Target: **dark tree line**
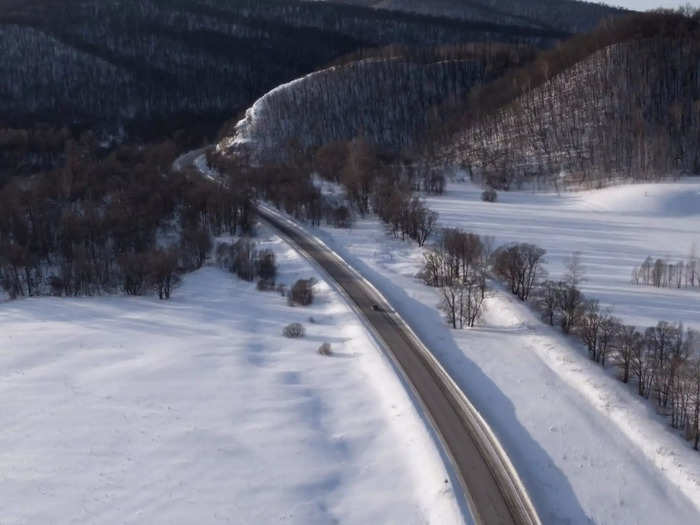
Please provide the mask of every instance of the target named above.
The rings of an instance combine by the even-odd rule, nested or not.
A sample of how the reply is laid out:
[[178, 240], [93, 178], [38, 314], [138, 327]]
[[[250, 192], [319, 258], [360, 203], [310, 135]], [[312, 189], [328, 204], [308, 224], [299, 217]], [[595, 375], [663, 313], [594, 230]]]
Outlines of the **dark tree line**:
[[[248, 183], [256, 198], [267, 201], [295, 218], [310, 222], [312, 226], [318, 226], [323, 221], [334, 226], [346, 228], [351, 226], [356, 215], [364, 217], [373, 213], [385, 222], [395, 238], [415, 240], [421, 247], [433, 233], [437, 223], [437, 214], [428, 209], [424, 202], [415, 195], [414, 190], [441, 192], [445, 186], [442, 176], [402, 156], [380, 150], [363, 139], [355, 139], [350, 141], [330, 143], [309, 154], [293, 142], [288, 143], [284, 155], [287, 161], [283, 163], [252, 165], [238, 155], [226, 151], [210, 154], [208, 163], [224, 176], [237, 173], [244, 165]], [[342, 194], [334, 198], [323, 194], [314, 174], [323, 180], [342, 188]]]
[[167, 142], [146, 147], [122, 146], [104, 158], [96, 154], [94, 137], [86, 135], [76, 142], [69, 141], [65, 153], [65, 167], [26, 178], [15, 177], [0, 188], [0, 285], [11, 298], [48, 294], [73, 296], [120, 292], [138, 296], [153, 290], [163, 299], [169, 298], [180, 273], [202, 267], [211, 249], [211, 235], [249, 233], [254, 225], [253, 193], [240, 173], [238, 184], [220, 184], [203, 179], [199, 173], [171, 173], [170, 167], [175, 157], [174, 144]]
[[370, 6], [386, 9], [427, 14], [437, 16], [504, 24], [521, 25], [538, 28], [561, 28], [572, 33], [592, 30], [602, 19], [624, 13], [625, 11], [599, 3], [565, 0], [475, 0], [470, 1], [458, 0], [432, 0], [428, 2], [421, 0], [331, 0], [337, 3], [346, 3], [355, 5]]
[[349, 208], [343, 203], [332, 205], [327, 208], [330, 212], [327, 221], [333, 223], [344, 222], [349, 226], [352, 221], [338, 221], [337, 218], [344, 219], [348, 213], [356, 212], [363, 216], [374, 213], [386, 224], [394, 238], [411, 239], [423, 246], [436, 228], [438, 215], [429, 209], [413, 192], [422, 190], [431, 193], [442, 193], [444, 186], [444, 177], [425, 167], [414, 165], [410, 159], [395, 154], [383, 152], [363, 139], [356, 139], [348, 142], [334, 142], [317, 149], [312, 161], [312, 167], [320, 176], [329, 181], [341, 184], [344, 189]]
[[0, 128], [30, 129], [44, 122], [57, 129], [78, 126], [83, 130], [91, 129], [104, 140], [160, 140], [175, 130], [196, 125], [209, 137], [222, 122], [276, 86], [317, 69], [348, 53], [395, 43], [418, 47], [481, 41], [550, 45], [567, 34], [552, 30], [446, 20], [407, 14], [394, 15], [369, 9], [291, 0], [138, 0], [37, 0], [29, 2], [14, 2], [2, 8], [0, 22]]

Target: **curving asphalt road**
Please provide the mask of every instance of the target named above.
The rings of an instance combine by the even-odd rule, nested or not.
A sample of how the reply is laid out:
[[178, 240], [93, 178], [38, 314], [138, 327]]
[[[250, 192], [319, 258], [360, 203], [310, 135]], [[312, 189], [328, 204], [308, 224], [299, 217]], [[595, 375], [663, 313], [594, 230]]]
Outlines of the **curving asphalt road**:
[[431, 421], [459, 477], [474, 519], [477, 523], [489, 525], [504, 524], [540, 524], [537, 513], [507, 456], [488, 426], [464, 395], [437, 361], [381, 294], [327, 246], [269, 207], [261, 205], [258, 209], [259, 215], [277, 230], [306, 257], [315, 261], [337, 284], [361, 316], [365, 319], [384, 349], [394, 361], [422, 404], [424, 412]]
[[[378, 290], [326, 245], [272, 208], [261, 204], [257, 208], [260, 217], [271, 225], [301, 253], [320, 267], [345, 295], [359, 316], [363, 317], [388, 356], [394, 361], [422, 405], [423, 413], [429, 418], [460, 481], [473, 519], [476, 523], [486, 525], [541, 525], [534, 506], [508, 457], [490, 428], [445, 370]], [[181, 156], [172, 167], [179, 171], [185, 166], [195, 165], [196, 160], [207, 149], [201, 149]]]

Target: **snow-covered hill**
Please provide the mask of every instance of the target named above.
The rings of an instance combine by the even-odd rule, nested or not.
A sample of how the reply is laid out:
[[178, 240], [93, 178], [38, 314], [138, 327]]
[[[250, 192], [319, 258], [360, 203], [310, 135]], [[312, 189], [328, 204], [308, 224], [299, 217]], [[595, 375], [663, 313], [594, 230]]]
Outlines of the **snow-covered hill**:
[[474, 52], [475, 58], [442, 59], [437, 51], [435, 60], [427, 63], [422, 55], [389, 57], [366, 59], [318, 71], [275, 88], [256, 101], [236, 127], [233, 136], [225, 138], [219, 145], [220, 151], [254, 144], [254, 156], [260, 160], [273, 161], [284, 160], [291, 146], [312, 149], [334, 141], [351, 140], [360, 136], [388, 150], [399, 151], [415, 143], [427, 129], [432, 115], [431, 109], [451, 99], [464, 97], [473, 86], [493, 76], [493, 66], [489, 71], [486, 58], [489, 52], [484, 49]]
[[[470, 118], [481, 106], [464, 111], [462, 129], [441, 144], [443, 158], [471, 168], [491, 185], [501, 188], [513, 187], [523, 182], [591, 188], [621, 180], [657, 180], [679, 173], [697, 173], [700, 169], [700, 149], [699, 145], [700, 115], [696, 102], [700, 94], [700, 49], [696, 26], [690, 19], [662, 20], [647, 22], [651, 36], [644, 38], [634, 35], [598, 49], [583, 58], [571, 59], [588, 47], [596, 48], [596, 40], [577, 46], [574, 39], [548, 55], [542, 55], [530, 69], [503, 80], [501, 84], [488, 87], [483, 93], [499, 93], [513, 85], [521, 86], [521, 93], [478, 118]], [[678, 24], [677, 34], [663, 34], [662, 22]]]
[[[7, 524], [84, 523], [352, 523], [461, 523], [460, 511], [436, 446], [391, 367], [344, 301], [323, 281], [316, 286], [317, 300], [311, 308], [290, 307], [277, 292], [264, 293], [215, 268], [207, 267], [187, 276], [173, 300], [166, 302], [143, 298], [32, 299], [0, 304], [0, 394], [4, 408], [0, 413], [0, 521]], [[283, 283], [318, 275], [306, 262], [277, 237], [267, 235], [263, 246], [276, 251]], [[282, 328], [291, 321], [305, 324], [308, 336], [297, 341], [282, 337]], [[325, 340], [333, 344], [333, 357], [323, 357], [316, 351]]]

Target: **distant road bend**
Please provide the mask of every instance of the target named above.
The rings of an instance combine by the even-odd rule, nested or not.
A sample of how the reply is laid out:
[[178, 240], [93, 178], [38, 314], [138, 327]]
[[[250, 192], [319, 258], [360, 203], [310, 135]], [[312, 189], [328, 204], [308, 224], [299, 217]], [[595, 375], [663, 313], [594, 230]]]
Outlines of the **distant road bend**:
[[[270, 207], [258, 205], [259, 216], [277, 230], [301, 253], [318, 264], [345, 294], [358, 314], [363, 317], [386, 353], [396, 363], [421, 404], [425, 415], [429, 418], [460, 481], [475, 522], [486, 525], [514, 524], [540, 525], [540, 520], [526, 490], [501, 445], [486, 423], [444, 369], [382, 295], [354, 269], [318, 239]], [[193, 156], [186, 160], [195, 165]]]

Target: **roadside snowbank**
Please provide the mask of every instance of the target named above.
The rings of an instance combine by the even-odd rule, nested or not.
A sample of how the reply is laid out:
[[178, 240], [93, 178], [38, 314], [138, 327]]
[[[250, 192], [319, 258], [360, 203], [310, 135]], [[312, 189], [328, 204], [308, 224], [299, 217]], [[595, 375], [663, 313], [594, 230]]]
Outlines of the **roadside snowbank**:
[[[462, 523], [460, 512], [441, 457], [426, 427], [389, 363], [342, 299], [323, 281], [316, 286], [317, 300], [311, 308], [289, 307], [278, 293], [263, 293], [216, 268], [207, 267], [186, 277], [170, 303], [146, 298], [31, 299], [0, 304], [0, 394], [4, 400], [0, 416], [2, 523], [299, 523]], [[319, 275], [278, 237], [266, 235], [279, 260], [282, 283]], [[290, 322], [303, 322], [308, 335], [299, 341], [283, 338], [281, 329]], [[333, 345], [333, 358], [318, 355], [317, 348], [326, 340]]]

